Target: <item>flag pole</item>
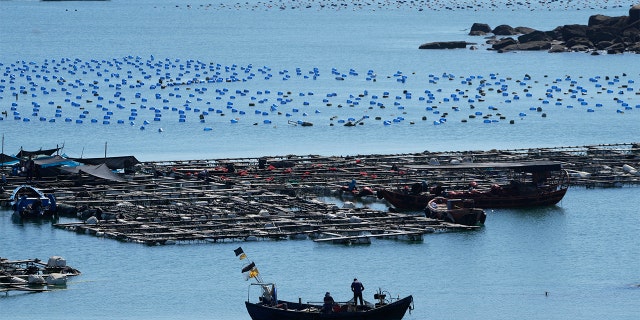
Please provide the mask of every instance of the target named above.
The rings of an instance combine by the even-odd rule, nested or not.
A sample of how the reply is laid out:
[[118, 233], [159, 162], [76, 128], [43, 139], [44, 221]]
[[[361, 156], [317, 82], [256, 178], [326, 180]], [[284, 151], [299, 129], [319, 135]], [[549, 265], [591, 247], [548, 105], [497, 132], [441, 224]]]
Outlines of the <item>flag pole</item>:
[[[249, 272], [249, 277], [254, 278], [257, 284], [259, 284], [262, 289], [262, 293], [263, 297], [273, 298], [277, 300], [277, 296], [275, 294], [275, 285], [271, 288], [266, 284], [264, 282], [260, 274], [253, 261], [243, 267], [243, 274], [247, 268], [246, 272]], [[241, 260], [247, 259], [247, 255], [246, 255], [241, 247], [239, 247], [233, 251], [239, 258]], [[251, 276], [252, 272], [256, 272], [254, 276]]]

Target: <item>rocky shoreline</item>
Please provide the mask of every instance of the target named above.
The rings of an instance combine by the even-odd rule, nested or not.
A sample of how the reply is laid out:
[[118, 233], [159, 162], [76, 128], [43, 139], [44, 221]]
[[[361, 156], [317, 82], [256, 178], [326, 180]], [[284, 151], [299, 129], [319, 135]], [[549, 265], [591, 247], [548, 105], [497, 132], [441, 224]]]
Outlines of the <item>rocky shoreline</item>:
[[[507, 25], [500, 25], [494, 28], [485, 23], [474, 23], [468, 35], [477, 36], [489, 36], [485, 43], [490, 46], [487, 50], [494, 50], [500, 53], [516, 51], [537, 51], [546, 50], [551, 53], [566, 52], [586, 52], [596, 55], [605, 52], [609, 54], [620, 54], [625, 52], [634, 53], [640, 53], [640, 3], [630, 8], [628, 16], [622, 16], [612, 17], [598, 14], [590, 17], [587, 25], [575, 24], [559, 26], [549, 31], [542, 31], [527, 27], [514, 27]], [[442, 49], [465, 48], [470, 44], [472, 49], [477, 49], [475, 44], [462, 41], [427, 42], [419, 46], [419, 49]]]

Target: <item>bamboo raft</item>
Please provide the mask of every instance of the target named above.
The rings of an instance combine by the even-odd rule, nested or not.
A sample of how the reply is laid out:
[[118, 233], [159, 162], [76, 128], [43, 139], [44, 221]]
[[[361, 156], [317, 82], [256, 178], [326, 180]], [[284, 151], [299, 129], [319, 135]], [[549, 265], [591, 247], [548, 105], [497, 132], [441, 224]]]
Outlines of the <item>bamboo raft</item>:
[[[126, 175], [126, 182], [114, 182], [86, 176], [60, 176], [38, 181], [36, 186], [45, 192], [56, 194], [58, 201], [70, 209], [68, 214], [72, 216], [88, 210], [100, 209], [98, 219], [71, 223], [55, 223], [55, 227], [80, 233], [149, 245], [157, 245], [181, 243], [297, 239], [311, 239], [315, 241], [348, 244], [366, 243], [373, 239], [399, 239], [409, 241], [422, 241], [422, 235], [433, 232], [456, 230], [472, 230], [478, 228], [451, 224], [427, 218], [420, 214], [400, 214], [390, 210], [384, 211], [369, 209], [366, 202], [385, 202], [373, 196], [356, 198], [339, 190], [354, 178], [360, 188], [400, 188], [427, 180], [431, 183], [438, 182], [451, 186], [465, 186], [470, 180], [487, 185], [508, 177], [486, 175], [482, 173], [432, 170], [428, 172], [409, 169], [413, 165], [434, 163], [449, 164], [457, 162], [510, 162], [532, 160], [548, 160], [561, 162], [564, 168], [576, 173], [571, 180], [572, 187], [616, 187], [640, 184], [640, 175], [627, 168], [637, 166], [640, 153], [639, 144], [626, 143], [609, 145], [503, 150], [377, 155], [363, 155], [339, 157], [326, 157], [313, 155], [151, 162], [139, 164], [134, 174]], [[319, 197], [340, 198], [347, 203], [342, 207], [320, 201]], [[21, 184], [23, 178], [9, 177], [8, 186]], [[349, 201], [364, 202], [363, 208], [347, 207]]]

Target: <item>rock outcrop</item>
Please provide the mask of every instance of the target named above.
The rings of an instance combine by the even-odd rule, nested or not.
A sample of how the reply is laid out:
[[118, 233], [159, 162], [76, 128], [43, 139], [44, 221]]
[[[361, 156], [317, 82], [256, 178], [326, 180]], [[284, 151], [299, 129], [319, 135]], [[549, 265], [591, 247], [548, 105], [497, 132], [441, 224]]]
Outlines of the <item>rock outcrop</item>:
[[549, 31], [541, 31], [525, 27], [514, 28], [507, 25], [501, 25], [491, 30], [488, 24], [480, 23], [473, 23], [469, 35], [479, 36], [493, 34], [485, 43], [491, 46], [489, 50], [504, 52], [522, 50], [547, 50], [551, 52], [571, 52], [582, 51], [596, 53], [596, 51], [605, 52], [609, 54], [617, 54], [627, 52], [640, 53], [640, 3], [630, 8], [628, 16], [613, 17], [602, 15], [594, 15], [589, 18], [587, 25], [574, 24], [559, 26]]
[[466, 48], [467, 45], [470, 44], [465, 41], [443, 41], [439, 42], [435, 42], [425, 43], [419, 46], [419, 49], [449, 49]]

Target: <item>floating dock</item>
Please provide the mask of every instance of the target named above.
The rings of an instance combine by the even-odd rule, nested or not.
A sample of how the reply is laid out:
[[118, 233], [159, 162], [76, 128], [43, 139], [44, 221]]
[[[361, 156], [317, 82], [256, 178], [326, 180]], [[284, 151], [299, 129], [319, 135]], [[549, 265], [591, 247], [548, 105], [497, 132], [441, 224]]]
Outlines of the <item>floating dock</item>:
[[[373, 239], [396, 239], [421, 242], [423, 234], [440, 231], [473, 230], [479, 227], [455, 225], [424, 217], [424, 213], [397, 213], [391, 208], [385, 211], [370, 209], [372, 202], [384, 207], [384, 201], [374, 195], [358, 196], [341, 189], [355, 179], [359, 190], [386, 188], [398, 189], [425, 181], [463, 188], [471, 181], [486, 185], [507, 177], [494, 172], [490, 177], [480, 172], [411, 169], [420, 165], [438, 163], [448, 165], [467, 162], [509, 162], [539, 160], [560, 162], [571, 174], [571, 185], [575, 187], [616, 187], [640, 184], [640, 175], [634, 168], [639, 164], [640, 148], [636, 142], [610, 145], [502, 150], [451, 152], [331, 157], [312, 155], [153, 162], [140, 163], [133, 174], [122, 175], [124, 181], [111, 181], [83, 175], [61, 175], [36, 181], [35, 185], [46, 193], [54, 193], [60, 205], [58, 211], [61, 216], [81, 217], [78, 222], [53, 224], [58, 228], [85, 234], [150, 245], [159, 245], [180, 243], [298, 239], [311, 239], [317, 242], [348, 243], [366, 243]], [[9, 176], [5, 191], [24, 182], [24, 178]], [[333, 198], [344, 206], [319, 201]], [[353, 202], [360, 202], [360, 207], [353, 206]]]

